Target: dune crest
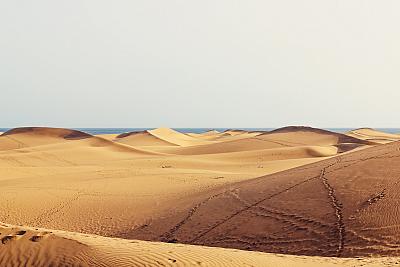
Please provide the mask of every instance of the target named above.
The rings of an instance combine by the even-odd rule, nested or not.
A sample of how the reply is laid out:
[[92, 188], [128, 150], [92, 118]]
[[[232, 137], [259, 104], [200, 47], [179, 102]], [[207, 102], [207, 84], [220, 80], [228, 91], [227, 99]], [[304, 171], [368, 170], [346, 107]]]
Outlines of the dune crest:
[[272, 138], [278, 139], [284, 141], [294, 141], [298, 143], [306, 144], [310, 144], [317, 145], [315, 144], [326, 145], [334, 145], [346, 143], [350, 143], [366, 145], [375, 145], [376, 143], [354, 137], [343, 134], [321, 129], [303, 126], [288, 126], [264, 133], [258, 137], [265, 140]]
[[91, 135], [80, 131], [60, 128], [38, 127], [22, 127], [18, 128], [12, 129], [0, 135], [0, 150], [8, 150], [36, 146], [65, 142], [73, 140], [79, 140], [94, 137]]
[[383, 144], [400, 140], [400, 134], [394, 134], [382, 132], [371, 128], [359, 128], [361, 129], [356, 129], [348, 132], [347, 135], [350, 136], [364, 140], [371, 141]]
[[259, 132], [248, 132], [241, 130], [237, 131], [229, 130], [224, 133], [234, 133], [231, 139], [222, 139], [218, 142], [193, 146], [179, 148], [167, 147], [163, 148], [157, 151], [173, 154], [184, 155], [191, 155], [210, 154], [257, 150], [284, 148], [314, 146], [321, 146], [321, 150], [325, 149], [324, 147], [336, 146], [339, 153], [346, 152], [359, 147], [366, 146], [376, 145], [376, 143], [341, 134], [319, 129], [308, 127], [285, 127], [274, 131], [261, 133]]
[[2, 136], [6, 136], [22, 134], [31, 135], [37, 135], [51, 137], [56, 137], [63, 138], [68, 140], [81, 139], [91, 137], [93, 136], [89, 134], [81, 131], [61, 128], [39, 127], [22, 127], [20, 128], [15, 128], [3, 133]]
[[140, 132], [134, 132], [124, 133], [117, 136], [114, 140], [119, 143], [122, 143], [133, 146], [178, 146], [177, 144], [170, 142], [167, 141], [154, 135], [149, 131], [144, 131]]
[[158, 129], [149, 130], [148, 132], [152, 134], [154, 136], [173, 144], [181, 146], [189, 146], [205, 144], [210, 141], [202, 140], [193, 137], [186, 134], [181, 133], [169, 128], [156, 128]]

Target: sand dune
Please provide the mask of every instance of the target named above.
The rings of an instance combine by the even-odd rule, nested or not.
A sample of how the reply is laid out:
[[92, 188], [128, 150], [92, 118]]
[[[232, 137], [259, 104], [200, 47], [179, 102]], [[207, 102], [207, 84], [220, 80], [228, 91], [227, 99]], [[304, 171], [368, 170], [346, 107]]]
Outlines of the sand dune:
[[211, 138], [209, 137], [213, 138], [222, 134], [219, 131], [215, 130], [210, 130], [202, 133], [187, 133], [187, 135], [192, 136], [198, 138]]
[[238, 135], [232, 135], [225, 133], [221, 133], [217, 135], [213, 136], [199, 137], [195, 137], [198, 138], [204, 139], [210, 141], [215, 141], [211, 143], [202, 144], [200, 145], [205, 145], [209, 144], [209, 145], [222, 143], [223, 142], [236, 141], [249, 138], [252, 137], [254, 137], [260, 134], [261, 133], [251, 133], [245, 132], [247, 133], [236, 134]]
[[224, 133], [232, 135], [239, 135], [247, 132], [248, 131], [237, 129], [227, 129], [229, 130], [225, 130]]
[[139, 266], [208, 266], [212, 267], [229, 266], [285, 266], [289, 267], [346, 266], [391, 266], [397, 263], [400, 259], [394, 258], [362, 259], [346, 259], [315, 257], [302, 257], [254, 252], [220, 248], [173, 244], [119, 239], [62, 231], [15, 226], [3, 224], [0, 228], [1, 232], [0, 237], [0, 266], [7, 266]]
[[119, 134], [98, 134], [94, 136], [100, 137], [105, 139], [110, 140], [112, 141], [116, 139]]
[[230, 141], [242, 139], [246, 138], [253, 137], [257, 136], [261, 134], [260, 132], [245, 132], [238, 134], [234, 134], [234, 135], [224, 132], [225, 133], [221, 133], [220, 136], [217, 137], [213, 140], [218, 141]]
[[[0, 259], [3, 263], [28, 262], [32, 265], [46, 265], [43, 255], [55, 264], [100, 266], [119, 265], [136, 266], [149, 265], [191, 266], [195, 258], [207, 266], [277, 266], [306, 266], [355, 264], [358, 260], [344, 260], [287, 256], [225, 249], [234, 248], [267, 252], [304, 255], [341, 256], [398, 255], [396, 216], [396, 164], [400, 143], [381, 145], [363, 139], [311, 128], [297, 127], [285, 128], [266, 133], [229, 130], [222, 133], [214, 131], [201, 134], [182, 134], [169, 129], [159, 129], [143, 132], [118, 135], [94, 136], [82, 132], [66, 129], [33, 127], [13, 129], [0, 136], [0, 221], [11, 223], [0, 232], [6, 243], [0, 246]], [[123, 240], [117, 238], [177, 242], [224, 248], [207, 248], [195, 246]], [[368, 264], [387, 264], [384, 260], [365, 259], [361, 262]], [[170, 262], [171, 249], [176, 253], [177, 262]], [[27, 225], [44, 229], [38, 230], [10, 225]], [[40, 242], [30, 240], [35, 235]], [[397, 258], [386, 258], [391, 262]]]
[[87, 164], [96, 164], [104, 160], [129, 159], [133, 157], [143, 157], [151, 155], [157, 155], [157, 153], [142, 150], [122, 144], [116, 143], [98, 136], [93, 136], [79, 131], [54, 128], [43, 128], [38, 127], [34, 128], [20, 128], [9, 131], [0, 136], [0, 166], [28, 167], [31, 166], [56, 166], [61, 164], [61, 166], [71, 166]]
[[271, 131], [260, 135], [256, 138], [263, 140], [272, 140], [290, 143], [305, 145], [327, 145], [350, 144], [373, 145], [377, 143], [375, 143], [353, 137], [343, 134], [320, 129], [310, 127], [296, 126], [290, 126]]
[[[201, 192], [208, 191], [223, 185], [245, 180], [314, 162], [335, 154], [336, 147], [321, 148], [312, 146], [294, 149], [241, 151], [233, 153], [223, 153], [219, 155], [192, 155], [186, 156], [155, 153], [111, 141], [103, 138], [90, 136], [83, 139], [66, 140], [62, 135], [55, 140], [43, 141], [48, 139], [47, 135], [39, 135], [43, 131], [48, 134], [54, 130], [42, 129], [28, 134], [12, 136], [24, 141], [25, 147], [0, 152], [0, 166], [2, 174], [0, 181], [5, 187], [0, 193], [0, 197], [4, 200], [0, 205], [4, 211], [0, 213], [0, 220], [16, 224], [22, 224], [119, 237], [124, 237], [130, 234], [131, 230], [158, 216], [168, 213], [171, 205], [188, 205], [186, 197], [195, 197]], [[44, 190], [45, 195], [38, 206], [37, 190]]]
[[297, 159], [309, 158], [322, 157], [329, 157], [337, 155], [338, 148], [334, 146], [299, 146], [295, 147], [284, 147], [276, 148], [245, 151], [234, 152], [230, 153], [219, 153], [206, 155], [204, 156], [212, 160], [229, 160], [227, 159], [242, 161], [247, 161], [255, 162], [258, 160], [262, 159], [266, 161], [278, 160]]
[[167, 141], [152, 134], [152, 132], [148, 131], [143, 131], [141, 132], [136, 132], [124, 133], [117, 136], [114, 140], [117, 142], [127, 144], [133, 146], [177, 146], [177, 144], [170, 142]]
[[67, 142], [69, 140], [76, 140], [88, 138], [92, 136], [86, 133], [74, 130], [64, 129], [58, 128], [36, 127], [25, 127], [21, 128], [16, 128], [8, 131], [0, 135], [0, 150], [6, 150], [50, 144], [63, 142]]
[[158, 151], [171, 154], [185, 155], [208, 154], [256, 150], [294, 147], [303, 146], [336, 146], [341, 150], [338, 152], [344, 152], [360, 146], [371, 145], [377, 144], [372, 142], [341, 134], [332, 132], [308, 127], [286, 127], [270, 132], [259, 134], [261, 133], [256, 133], [256, 137], [251, 135], [255, 133], [247, 133], [243, 131], [235, 132], [235, 136], [248, 135], [245, 137], [229, 141], [223, 140], [217, 143], [179, 148], [173, 148], [169, 147], [159, 149]]
[[217, 131], [213, 130], [207, 132], [198, 134], [196, 133], [188, 133], [188, 136], [189, 135], [196, 138], [204, 140], [215, 141], [221, 142], [222, 141], [229, 141], [242, 139], [256, 136], [262, 134], [259, 132], [237, 131], [237, 132], [230, 130], [222, 132], [221, 133]]
[[195, 145], [206, 144], [210, 142], [210, 141], [205, 140], [201, 140], [188, 135], [176, 131], [169, 128], [159, 128], [152, 130], [147, 131], [152, 135], [167, 142], [181, 146], [191, 146]]
[[[130, 132], [121, 134], [115, 137], [114, 141], [121, 143], [127, 144], [133, 146], [174, 146], [184, 146], [182, 147], [190, 146], [201, 145], [213, 143], [212, 139], [216, 138], [213, 136], [214, 132], [210, 132], [205, 134], [196, 134], [192, 133], [184, 134], [176, 131], [169, 128], [156, 128], [158, 129], [149, 130], [138, 132]], [[217, 137], [220, 134], [216, 133]]]
[[347, 133], [346, 134], [353, 137], [364, 140], [373, 141], [373, 142], [382, 143], [382, 144], [400, 140], [400, 135], [398, 134], [392, 134], [379, 131], [369, 128], [362, 128], [354, 130], [353, 130]]
[[[0, 136], [0, 151], [18, 149], [47, 146], [44, 149], [51, 149], [51, 145], [61, 144], [61, 147], [73, 144], [81, 145], [84, 144], [94, 147], [110, 147], [116, 150], [130, 152], [137, 151], [130, 146], [126, 146], [121, 144], [115, 143], [105, 138], [88, 134], [80, 131], [58, 128], [36, 127], [28, 127], [24, 128], [19, 128], [13, 129], [4, 133]], [[151, 153], [142, 151], [142, 153], [146, 153], [151, 154]]]
[[132, 236], [148, 239], [237, 248], [271, 252], [306, 255], [339, 256], [400, 255], [398, 220], [398, 199], [399, 184], [398, 180], [400, 151], [400, 143], [396, 142], [359, 151], [309, 165], [229, 186], [211, 193], [204, 194], [201, 201], [194, 204], [189, 211], [173, 214], [168, 217], [153, 223]]
[[[118, 237], [128, 237], [132, 230], [159, 216], [163, 216], [169, 213], [172, 204], [182, 211], [204, 192], [212, 191], [219, 187], [315, 162], [336, 155], [338, 149], [334, 146], [299, 146], [295, 147], [249, 138], [233, 141], [220, 142], [220, 152], [215, 150], [210, 154], [197, 154], [192, 151], [187, 155], [155, 153], [153, 147], [182, 149], [182, 153], [189, 149], [209, 149], [210, 145], [194, 146], [149, 146], [148, 136], [155, 140], [153, 135], [145, 134], [145, 139], [141, 133], [137, 140], [143, 140], [143, 146], [130, 146], [102, 138], [85, 135], [84, 139], [67, 140], [68, 130], [50, 129], [45, 128], [21, 133], [13, 131], [8, 135], [16, 139], [24, 141], [25, 147], [0, 152], [0, 167], [3, 175], [0, 179], [0, 183], [7, 186], [0, 194], [4, 201], [0, 204], [0, 208], [12, 207], [12, 212], [0, 212], [0, 220], [16, 224], [24, 224], [43, 227]], [[46, 196], [38, 206], [36, 192], [45, 188]], [[126, 134], [118, 139], [124, 139], [135, 135]]]
[[61, 128], [39, 127], [23, 127], [19, 128], [15, 128], [8, 131], [2, 134], [4, 136], [19, 135], [24, 136], [46, 136], [48, 139], [49, 137], [56, 138], [63, 138], [67, 140], [81, 139], [91, 137], [91, 135], [87, 133], [80, 131]]
[[219, 142], [211, 144], [206, 144], [195, 146], [174, 148], [168, 147], [159, 149], [158, 151], [171, 154], [184, 155], [210, 154], [222, 153], [233, 152], [245, 151], [267, 149], [272, 149], [276, 148], [289, 147], [290, 145], [274, 142], [276, 141], [268, 141], [260, 140], [256, 138], [241, 138], [241, 139], [229, 141]]

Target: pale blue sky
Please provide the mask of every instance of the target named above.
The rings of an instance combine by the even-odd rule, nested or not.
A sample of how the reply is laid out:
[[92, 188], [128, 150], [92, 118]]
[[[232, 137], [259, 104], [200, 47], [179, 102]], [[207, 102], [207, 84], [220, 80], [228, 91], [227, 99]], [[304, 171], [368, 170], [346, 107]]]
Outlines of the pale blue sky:
[[400, 1], [370, 1], [364, 0], [336, 1], [306, 0], [302, 1], [230, 0], [148, 0], [144, 1], [126, 0], [111, 1], [97, 0], [72, 0], [66, 1], [44, 0], [0, 0], [0, 127], [9, 127], [35, 125], [69, 127], [275, 127], [287, 125], [310, 125], [318, 127], [400, 127], [397, 121], [400, 103]]

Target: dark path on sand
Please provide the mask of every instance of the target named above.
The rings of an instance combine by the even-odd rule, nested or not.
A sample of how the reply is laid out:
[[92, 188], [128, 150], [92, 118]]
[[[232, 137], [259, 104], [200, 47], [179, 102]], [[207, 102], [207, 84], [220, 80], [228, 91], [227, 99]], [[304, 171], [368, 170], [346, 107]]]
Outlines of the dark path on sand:
[[211, 194], [205, 194], [202, 201], [193, 204], [191, 208], [185, 212], [173, 213], [168, 217], [157, 219], [133, 232], [130, 237], [161, 241], [193, 244], [302, 255], [339, 256], [400, 255], [400, 220], [398, 216], [400, 212], [400, 190], [399, 186], [400, 170], [400, 143], [392, 143], [342, 155], [327, 160], [229, 186]]

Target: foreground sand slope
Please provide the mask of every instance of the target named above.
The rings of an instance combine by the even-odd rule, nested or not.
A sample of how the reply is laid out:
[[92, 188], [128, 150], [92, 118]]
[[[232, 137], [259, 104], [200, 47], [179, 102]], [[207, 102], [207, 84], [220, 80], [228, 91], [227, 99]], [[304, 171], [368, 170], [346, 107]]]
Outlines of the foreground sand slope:
[[204, 247], [188, 245], [173, 244], [109, 238], [93, 235], [86, 235], [70, 232], [33, 228], [0, 224], [0, 266], [7, 266], [139, 266], [209, 266], [213, 267], [228, 266], [259, 266], [312, 267], [323, 266], [327, 267], [334, 266], [392, 266], [400, 262], [398, 258], [350, 259], [326, 258], [318, 257], [303, 257], [263, 253], [220, 248]]
[[140, 230], [132, 233], [131, 237], [135, 238], [225, 247], [301, 255], [342, 256], [400, 255], [400, 220], [398, 215], [400, 211], [400, 143], [396, 142], [358, 151], [279, 173], [230, 185], [223, 189], [210, 193], [204, 194], [201, 200], [184, 212], [172, 214], [168, 217], [158, 219]]

